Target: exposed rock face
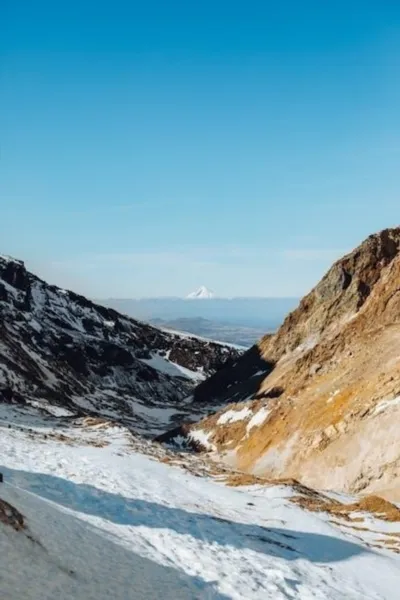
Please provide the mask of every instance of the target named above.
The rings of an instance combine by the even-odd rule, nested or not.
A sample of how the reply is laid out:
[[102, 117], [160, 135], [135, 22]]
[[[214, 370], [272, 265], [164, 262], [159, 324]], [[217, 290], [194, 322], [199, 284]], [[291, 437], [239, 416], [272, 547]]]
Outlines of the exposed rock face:
[[336, 262], [320, 282], [301, 302], [298, 308], [288, 316], [278, 333], [261, 344], [263, 354], [274, 360], [279, 360], [284, 354], [293, 350], [303, 344], [305, 348], [315, 345], [322, 336], [335, 332], [342, 323], [351, 318], [361, 309], [384, 270], [398, 255], [400, 246], [400, 228], [383, 231], [370, 237], [359, 247], [342, 259]]
[[216, 449], [240, 470], [268, 477], [294, 477], [311, 486], [328, 489], [377, 492], [392, 498], [400, 498], [400, 445], [398, 441], [400, 416], [400, 227], [372, 235], [357, 249], [333, 265], [325, 277], [287, 318], [276, 335], [261, 340], [250, 361], [263, 362], [265, 372], [255, 386], [248, 354], [241, 357], [231, 369], [223, 370], [198, 387], [194, 397], [198, 397], [206, 387], [209, 400], [231, 397], [237, 403], [191, 427], [187, 437], [207, 440], [207, 449]]
[[273, 369], [276, 362], [263, 358], [261, 348], [257, 346], [253, 346], [240, 357], [240, 359], [232, 363], [227, 363], [212, 377], [201, 383], [194, 391], [194, 399], [198, 403], [210, 402], [210, 398], [216, 398], [233, 401], [242, 399], [250, 394], [256, 394], [260, 388], [260, 384]]
[[[120, 420], [142, 431], [156, 433], [158, 425], [165, 427], [172, 417], [175, 409], [178, 414], [190, 414], [190, 405], [181, 401], [191, 395], [195, 383], [223, 366], [226, 360], [236, 361], [240, 353], [235, 349], [219, 344], [161, 331], [153, 327], [122, 315], [115, 311], [93, 303], [82, 296], [49, 285], [27, 271], [22, 262], [0, 256], [0, 401], [10, 403], [38, 403], [45, 408], [50, 406], [69, 411], [88, 414], [100, 413], [109, 418]], [[164, 408], [169, 419], [157, 422]]]
[[17, 531], [19, 531], [24, 528], [24, 518], [22, 514], [14, 507], [5, 501], [0, 498], [0, 522], [11, 527]]

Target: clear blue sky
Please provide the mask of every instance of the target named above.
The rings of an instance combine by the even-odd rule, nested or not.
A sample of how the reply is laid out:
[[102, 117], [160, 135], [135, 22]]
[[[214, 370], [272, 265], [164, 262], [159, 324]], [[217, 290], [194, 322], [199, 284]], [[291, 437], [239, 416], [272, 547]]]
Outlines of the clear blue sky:
[[17, 256], [50, 281], [96, 297], [129, 297], [155, 295], [183, 295], [204, 283], [221, 295], [303, 295], [319, 278], [332, 261], [374, 231], [398, 223], [400, 211], [400, 3], [394, 0], [276, 1], [110, 1], [0, 0], [0, 143], [1, 252]]

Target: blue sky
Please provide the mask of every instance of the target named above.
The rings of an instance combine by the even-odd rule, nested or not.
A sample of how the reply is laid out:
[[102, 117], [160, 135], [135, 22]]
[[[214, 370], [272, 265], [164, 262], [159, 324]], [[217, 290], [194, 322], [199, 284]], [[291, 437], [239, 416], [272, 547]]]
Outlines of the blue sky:
[[0, 125], [1, 137], [0, 218], [1, 252], [23, 258], [31, 268], [50, 281], [95, 297], [127, 297], [186, 294], [203, 283], [221, 295], [299, 296], [306, 292], [322, 275], [330, 263], [374, 231], [398, 224], [400, 169], [400, 3], [393, 1], [246, 1], [158, 2], [14, 0], [0, 3]]

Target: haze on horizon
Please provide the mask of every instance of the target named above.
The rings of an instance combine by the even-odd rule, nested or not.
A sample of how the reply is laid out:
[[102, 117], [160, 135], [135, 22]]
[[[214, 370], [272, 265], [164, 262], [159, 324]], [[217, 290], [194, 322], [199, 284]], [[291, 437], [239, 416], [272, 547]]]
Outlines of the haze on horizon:
[[103, 300], [107, 299], [111, 300], [116, 299], [123, 299], [133, 300], [138, 302], [151, 300], [191, 301], [190, 304], [197, 305], [209, 304], [213, 302], [236, 300], [253, 300], [274, 299], [279, 299], [279, 297], [269, 296], [270, 297], [262, 296], [252, 296], [248, 295], [236, 296], [227, 296], [221, 295], [210, 290], [206, 286], [202, 285], [197, 288], [197, 290], [193, 290], [189, 293], [183, 296], [172, 295], [160, 296], [142, 296], [123, 298], [116, 296], [110, 296], [107, 298], [103, 298]]
[[140, 3], [117, 0], [112, 3], [72, 0], [67, 3], [19, 0], [0, 9], [0, 47], [2, 67], [0, 82], [0, 124], [2, 147], [0, 188], [2, 252], [24, 260], [29, 268], [48, 281], [94, 298], [183, 297], [204, 283], [223, 297], [300, 297], [314, 285], [333, 262], [374, 231], [397, 224], [400, 150], [399, 4], [373, 1], [322, 3], [315, 0], [277, 2], [222, 2], [182, 3], [177, 1]]

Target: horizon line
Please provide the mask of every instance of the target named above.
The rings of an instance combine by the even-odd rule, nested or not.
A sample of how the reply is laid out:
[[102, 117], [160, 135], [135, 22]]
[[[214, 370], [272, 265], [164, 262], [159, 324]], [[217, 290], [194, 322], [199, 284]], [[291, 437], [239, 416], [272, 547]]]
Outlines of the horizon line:
[[215, 296], [212, 298], [189, 298], [181, 296], [167, 295], [161, 295], [162, 296], [118, 297], [96, 298], [97, 301], [107, 301], [111, 300], [126, 301], [160, 300], [178, 300], [192, 303], [195, 302], [208, 303], [213, 301], [226, 300], [270, 300], [274, 299], [279, 300], [297, 300], [302, 296], [263, 296], [253, 295], [245, 296], [241, 295], [233, 296]]

